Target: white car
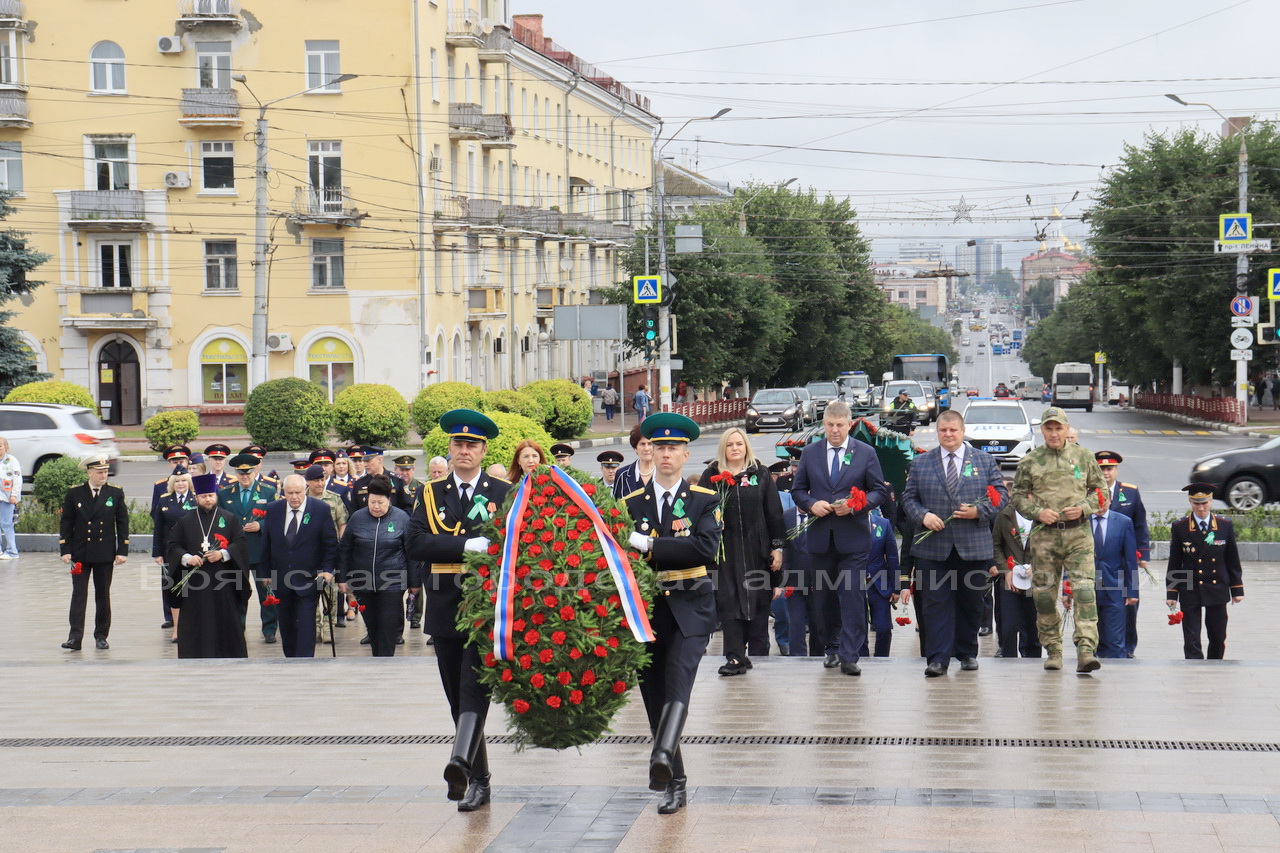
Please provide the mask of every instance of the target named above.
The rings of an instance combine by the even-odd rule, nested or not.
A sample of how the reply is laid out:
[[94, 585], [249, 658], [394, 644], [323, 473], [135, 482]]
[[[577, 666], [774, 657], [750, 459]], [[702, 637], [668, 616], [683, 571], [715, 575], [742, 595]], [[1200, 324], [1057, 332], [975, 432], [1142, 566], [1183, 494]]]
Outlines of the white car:
[[18, 459], [27, 488], [41, 464], [61, 456], [67, 456], [79, 461], [97, 453], [106, 452], [111, 460], [111, 471], [114, 475], [118, 453], [114, 432], [103, 424], [92, 410], [78, 406], [38, 403], [0, 403], [0, 434], [8, 439], [10, 452]]
[[973, 448], [985, 451], [1003, 465], [1015, 465], [1037, 445], [1035, 427], [1039, 425], [1039, 418], [1029, 419], [1021, 405], [1013, 401], [994, 401], [974, 401], [964, 410], [965, 426], [965, 441]]

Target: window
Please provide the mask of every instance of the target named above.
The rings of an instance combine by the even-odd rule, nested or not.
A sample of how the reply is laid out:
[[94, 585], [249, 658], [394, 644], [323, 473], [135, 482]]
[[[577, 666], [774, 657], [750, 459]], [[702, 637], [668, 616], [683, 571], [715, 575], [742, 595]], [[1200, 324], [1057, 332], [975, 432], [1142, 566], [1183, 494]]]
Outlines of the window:
[[429, 59], [429, 69], [431, 85], [431, 97], [437, 104], [440, 100], [440, 89], [439, 80], [438, 57], [437, 49], [431, 47]]
[[332, 289], [345, 287], [344, 256], [344, 241], [340, 239], [317, 239], [312, 241], [312, 287], [316, 289]]
[[[17, 30], [9, 30], [5, 32], [0, 32], [0, 85], [12, 86], [21, 84], [19, 76], [18, 51]], [[123, 88], [123, 65], [120, 69], [121, 79], [121, 88]], [[123, 59], [123, 52], [120, 57]]]
[[341, 92], [340, 83], [334, 82], [340, 75], [339, 52], [339, 42], [335, 40], [307, 40], [305, 43], [307, 78], [306, 84], [308, 89], [320, 92]]
[[199, 88], [231, 89], [231, 41], [219, 41], [217, 42], [201, 42], [196, 44], [198, 83]]
[[205, 346], [201, 353], [202, 383], [202, 401], [207, 404], [237, 404], [245, 402], [247, 389], [248, 359], [243, 346], [233, 339], [221, 338], [212, 341]]
[[347, 343], [337, 338], [325, 337], [317, 340], [308, 348], [307, 357], [310, 381], [325, 390], [328, 400], [332, 403], [335, 395], [354, 383], [354, 356], [350, 347]]
[[124, 142], [102, 142], [93, 142], [96, 182], [96, 189], [100, 191], [130, 189], [128, 144]]
[[0, 190], [15, 193], [21, 193], [23, 189], [22, 154], [20, 142], [0, 142]]
[[317, 200], [322, 209], [327, 212], [340, 212], [342, 208], [342, 157], [340, 141], [309, 141], [308, 146], [308, 159], [310, 183]]
[[127, 243], [101, 243], [99, 247], [99, 285], [108, 288], [129, 288], [133, 286], [132, 280], [131, 257], [132, 245]]
[[209, 141], [201, 143], [202, 167], [202, 181], [204, 190], [215, 190], [234, 189], [234, 169], [233, 142], [225, 141]]
[[125, 91], [125, 54], [118, 44], [110, 41], [102, 41], [93, 47], [90, 54], [91, 76], [91, 91], [103, 93], [121, 93]]
[[237, 245], [235, 241], [205, 241], [204, 246], [206, 275], [205, 290], [238, 291], [237, 268]]

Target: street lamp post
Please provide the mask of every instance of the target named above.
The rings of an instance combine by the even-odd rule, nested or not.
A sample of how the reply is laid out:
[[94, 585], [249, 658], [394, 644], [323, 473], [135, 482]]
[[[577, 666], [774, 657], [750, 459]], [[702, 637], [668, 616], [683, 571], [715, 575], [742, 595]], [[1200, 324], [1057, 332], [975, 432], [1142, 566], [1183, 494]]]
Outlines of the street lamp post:
[[267, 381], [268, 298], [267, 293], [267, 225], [268, 211], [267, 188], [267, 136], [268, 128], [266, 113], [269, 107], [282, 101], [310, 93], [318, 89], [358, 78], [356, 74], [343, 74], [322, 84], [265, 103], [260, 101], [248, 85], [246, 75], [233, 75], [232, 79], [242, 84], [258, 105], [259, 114], [255, 124], [254, 140], [255, 150], [255, 186], [254, 201], [255, 223], [254, 284], [254, 303], [252, 319], [252, 349], [250, 357], [250, 388]]
[[748, 233], [746, 209], [748, 204], [758, 196], [768, 189], [780, 190], [785, 188], [796, 181], [797, 177], [793, 177], [775, 185], [767, 185], [758, 189], [744, 200], [740, 208], [739, 215], [739, 228], [740, 232], [744, 237]]
[[[1248, 212], [1248, 157], [1245, 137], [1240, 127], [1240, 145], [1238, 159], [1238, 212], [1244, 214]], [[1248, 387], [1247, 362], [1243, 360], [1236, 360], [1236, 399], [1242, 405], [1244, 413], [1248, 411]], [[1247, 295], [1249, 262], [1248, 253], [1242, 251], [1237, 254], [1237, 262], [1235, 287], [1237, 295]], [[1208, 108], [1221, 118], [1225, 122], [1222, 134], [1224, 139], [1229, 137], [1235, 126], [1234, 122], [1210, 104], [1202, 102], [1188, 102], [1175, 94], [1167, 94], [1164, 96], [1183, 106], [1200, 106]]]
[[712, 121], [728, 113], [731, 108], [725, 107], [711, 116], [690, 118], [656, 149], [654, 159], [657, 209], [656, 222], [659, 256], [659, 272], [664, 288], [664, 298], [659, 307], [659, 411], [669, 411], [671, 403], [671, 375], [670, 290], [665, 228], [665, 183], [663, 171], [662, 154], [666, 146], [673, 140], [690, 124], [696, 121]]

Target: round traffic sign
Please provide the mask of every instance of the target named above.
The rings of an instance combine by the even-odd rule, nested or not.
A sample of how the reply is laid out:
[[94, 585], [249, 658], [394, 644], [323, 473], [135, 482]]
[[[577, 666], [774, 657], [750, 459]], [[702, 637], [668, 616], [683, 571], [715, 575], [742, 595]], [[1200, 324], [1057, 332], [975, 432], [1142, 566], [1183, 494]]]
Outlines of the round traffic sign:
[[1247, 316], [1251, 314], [1253, 310], [1253, 301], [1251, 297], [1245, 296], [1238, 296], [1233, 299], [1231, 303], [1231, 311], [1236, 316]]
[[1238, 349], [1244, 349], [1249, 347], [1253, 342], [1253, 335], [1249, 330], [1242, 328], [1237, 328], [1231, 333], [1230, 342], [1233, 348]]

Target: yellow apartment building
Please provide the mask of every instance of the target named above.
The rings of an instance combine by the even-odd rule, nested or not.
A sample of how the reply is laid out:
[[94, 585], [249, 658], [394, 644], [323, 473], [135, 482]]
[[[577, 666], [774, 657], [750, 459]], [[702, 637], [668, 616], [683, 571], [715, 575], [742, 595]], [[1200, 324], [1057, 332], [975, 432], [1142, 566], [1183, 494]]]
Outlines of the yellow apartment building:
[[[14, 318], [43, 370], [91, 388], [110, 424], [132, 424], [167, 406], [234, 411], [260, 378], [302, 377], [334, 393], [356, 382], [390, 383], [410, 398], [427, 383], [457, 379], [493, 389], [617, 367], [615, 344], [555, 340], [553, 307], [600, 303], [599, 290], [620, 280], [619, 256], [650, 205], [653, 143], [659, 124], [647, 100], [546, 37], [539, 15], [510, 15], [506, 0], [379, 0], [356, 9], [343, 0], [56, 0], [0, 0], [0, 187], [15, 193], [16, 214], [5, 225], [31, 232], [33, 245], [54, 257], [39, 272], [45, 282]], [[255, 354], [254, 311], [266, 322]]]

